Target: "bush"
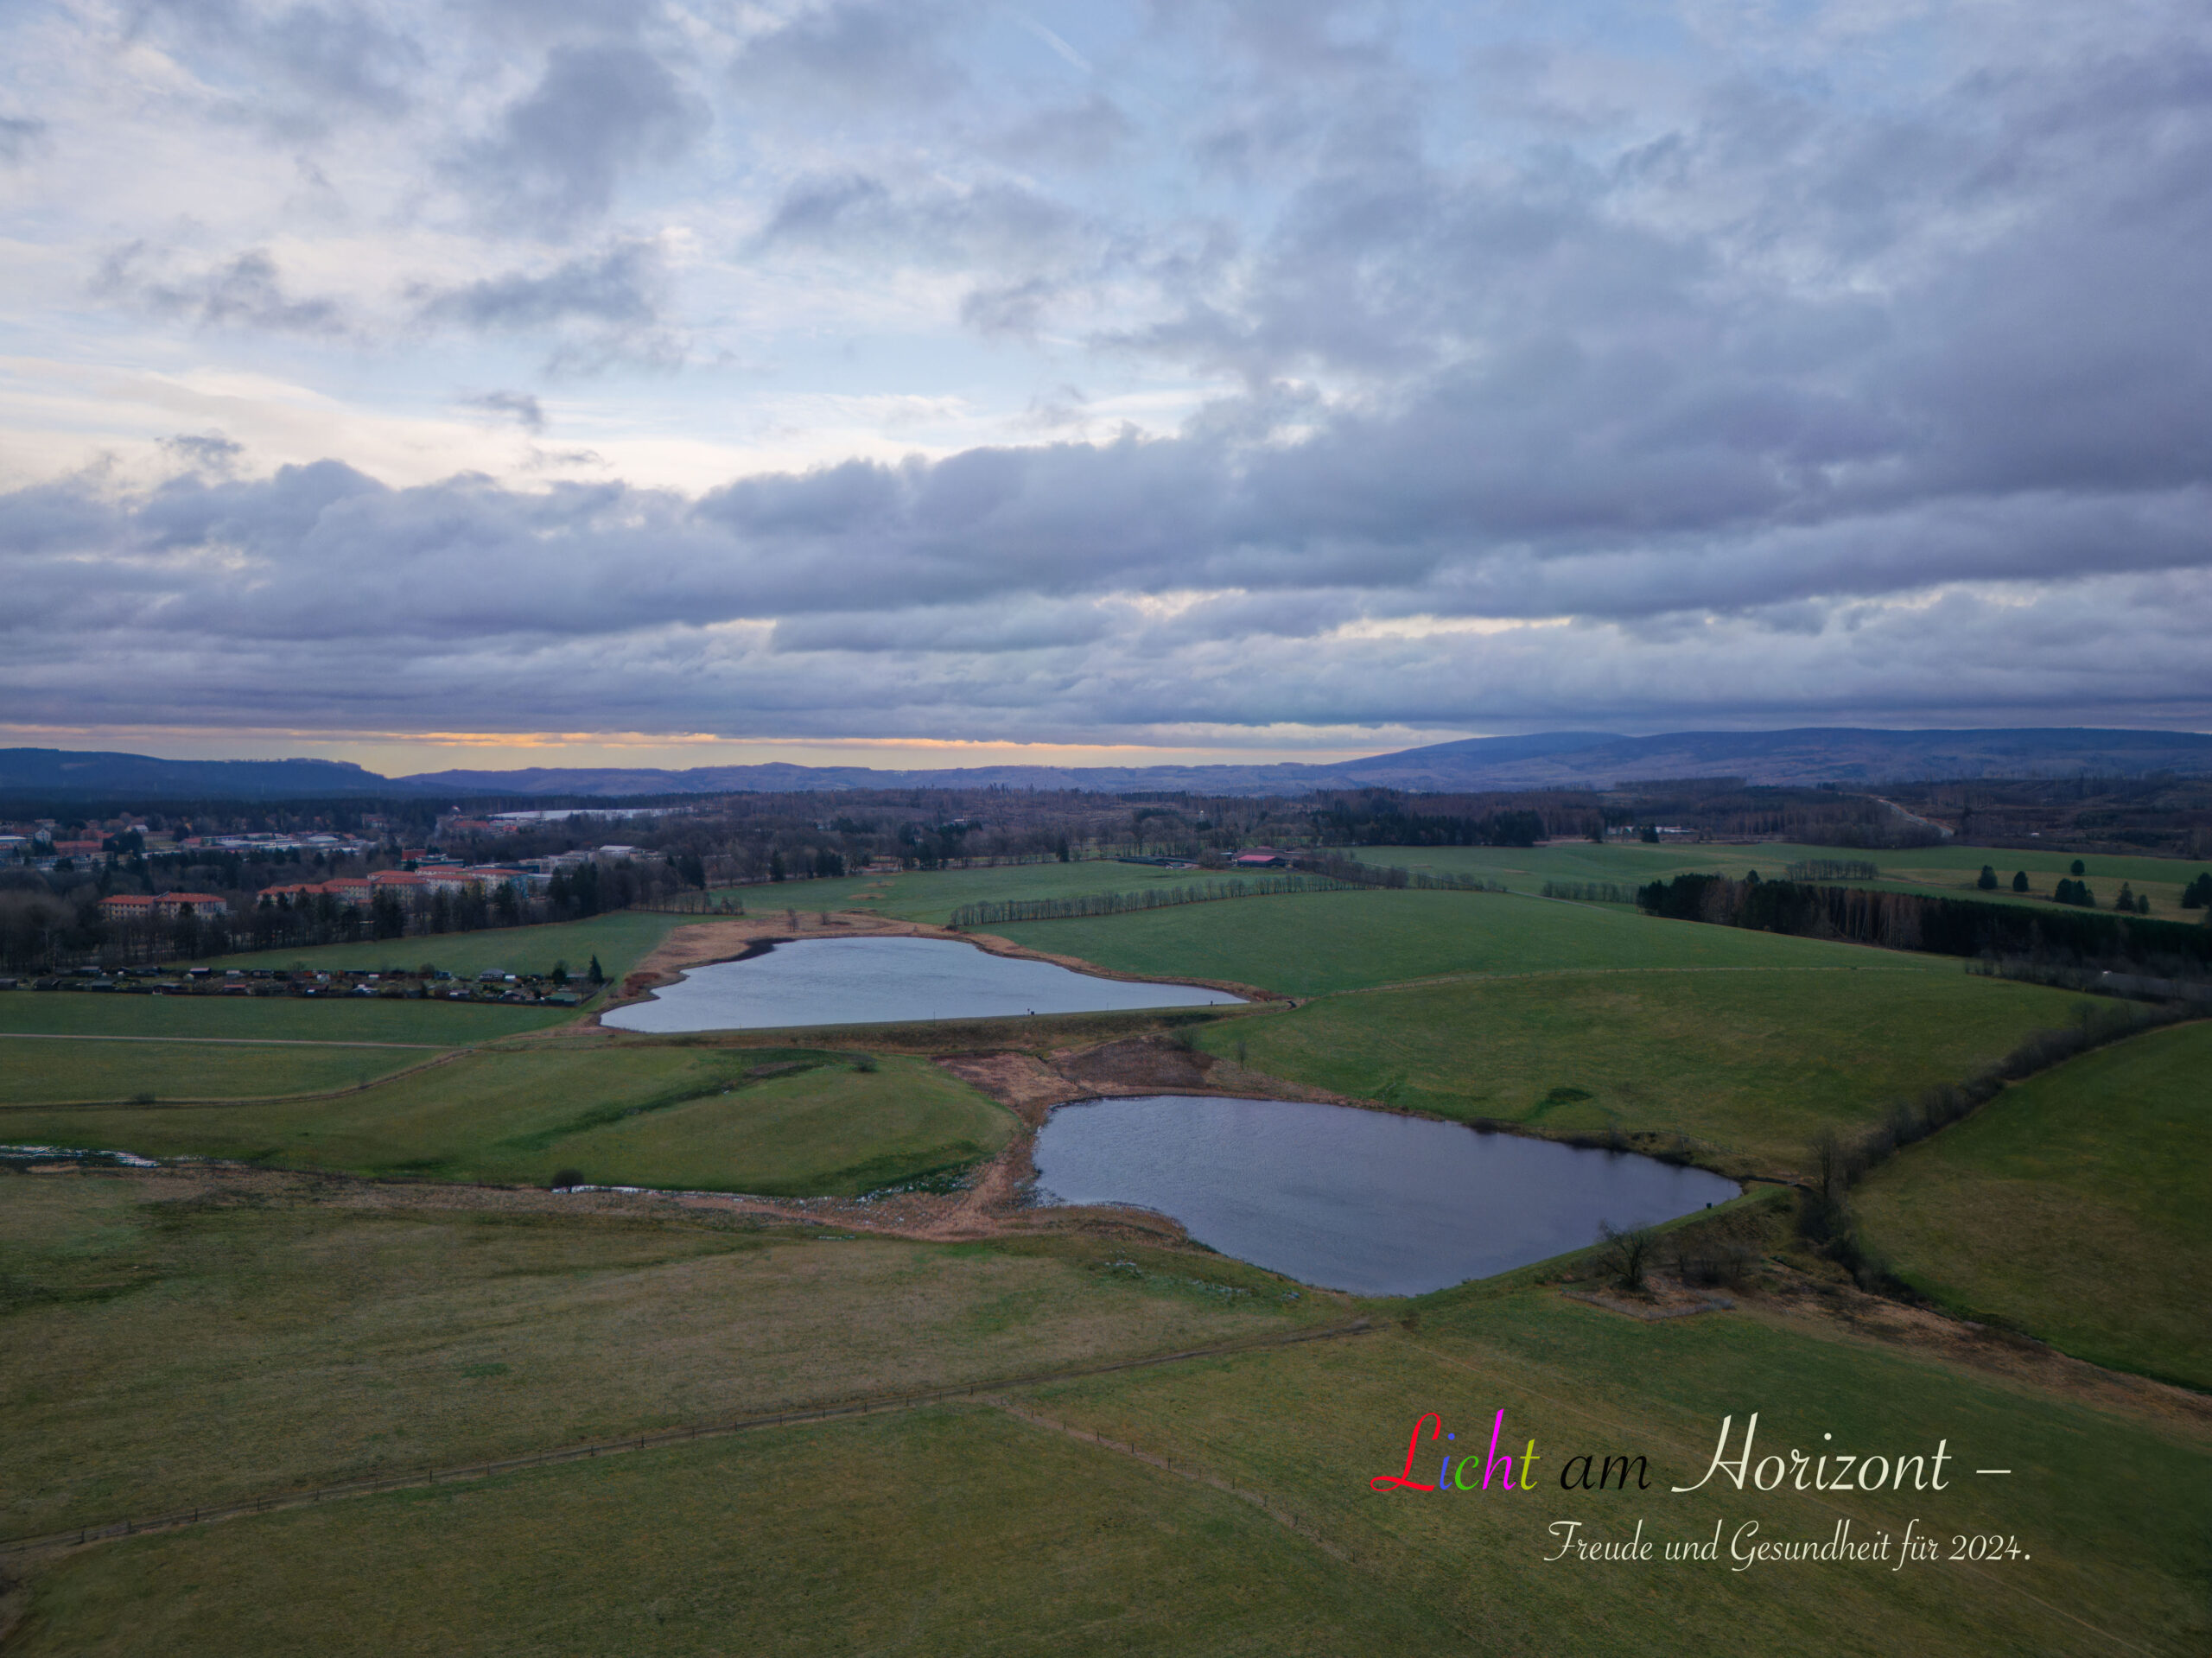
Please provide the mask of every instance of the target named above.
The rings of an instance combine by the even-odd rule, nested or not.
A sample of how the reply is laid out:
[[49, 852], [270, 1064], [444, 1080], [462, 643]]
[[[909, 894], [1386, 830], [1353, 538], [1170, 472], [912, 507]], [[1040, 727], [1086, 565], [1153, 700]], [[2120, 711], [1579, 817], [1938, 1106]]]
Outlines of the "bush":
[[571, 1167], [560, 1169], [550, 1177], [549, 1188], [556, 1191], [568, 1191], [589, 1184], [583, 1172]]
[[2071, 863], [2069, 873], [2077, 878], [2086, 875], [2086, 867], [2083, 861], [2078, 858]]
[[1616, 1229], [1609, 1222], [1600, 1222], [1599, 1236], [1605, 1262], [1620, 1288], [1630, 1291], [1641, 1291], [1656, 1238], [1649, 1226]]

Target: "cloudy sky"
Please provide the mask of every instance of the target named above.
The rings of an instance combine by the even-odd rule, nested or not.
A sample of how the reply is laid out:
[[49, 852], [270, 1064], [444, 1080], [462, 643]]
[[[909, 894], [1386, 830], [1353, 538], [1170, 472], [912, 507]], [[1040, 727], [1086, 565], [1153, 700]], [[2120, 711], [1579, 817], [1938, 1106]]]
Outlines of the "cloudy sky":
[[1319, 0], [15, 0], [0, 9], [0, 742], [206, 755], [322, 753], [402, 771], [454, 765], [1338, 757], [1487, 732], [1829, 724], [2212, 724], [2212, 16], [2201, 1], [1332, 4]]

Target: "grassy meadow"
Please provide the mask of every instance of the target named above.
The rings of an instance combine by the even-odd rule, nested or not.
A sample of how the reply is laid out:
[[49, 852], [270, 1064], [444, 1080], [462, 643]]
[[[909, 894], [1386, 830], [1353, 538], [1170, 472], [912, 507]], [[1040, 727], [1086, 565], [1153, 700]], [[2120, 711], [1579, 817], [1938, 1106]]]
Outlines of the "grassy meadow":
[[2007, 1090], [1974, 1116], [1908, 1150], [1872, 1174], [1856, 1196], [1867, 1239], [1908, 1283], [1967, 1316], [2018, 1328], [2090, 1361], [2212, 1390], [2212, 1023], [2194, 1023], [2152, 1032], [2079, 1058]]
[[1514, 894], [1370, 889], [1236, 899], [1118, 915], [994, 925], [988, 930], [1031, 949], [1072, 956], [1110, 969], [1162, 978], [1176, 975], [1242, 982], [1292, 995], [1310, 996], [1453, 975], [1508, 975], [1573, 969], [1647, 969], [1921, 966], [1929, 960], [1868, 950], [1861, 947], [1649, 918], [1621, 906], [1572, 904]]
[[234, 954], [199, 963], [217, 969], [412, 970], [426, 963], [464, 977], [489, 970], [546, 975], [560, 961], [580, 976], [595, 954], [607, 979], [616, 982], [677, 926], [708, 918], [651, 912], [615, 912], [575, 922]]
[[1015, 1127], [1012, 1115], [925, 1061], [891, 1055], [867, 1061], [811, 1050], [741, 1050], [641, 1045], [473, 1053], [335, 1098], [281, 1103], [11, 1111], [0, 1119], [13, 1140], [128, 1151], [149, 1156], [202, 1155], [297, 1169], [543, 1185], [558, 1171], [576, 1170], [590, 1183], [714, 1189], [781, 1195], [851, 1195], [969, 1163], [995, 1153]]
[[322, 999], [127, 995], [21, 992], [0, 993], [0, 1034], [30, 1033], [96, 1038], [154, 1037], [274, 1042], [391, 1043], [413, 1047], [462, 1047], [525, 1032], [575, 1018], [574, 1010], [374, 998], [337, 997]]
[[[0, 1318], [8, 1334], [0, 1386], [0, 1537], [364, 1477], [861, 1396], [899, 1393], [1283, 1331], [1342, 1312], [1325, 1297], [1282, 1298], [1282, 1280], [1239, 1263], [1080, 1239], [943, 1244], [760, 1229], [721, 1211], [580, 1195], [557, 1212], [442, 1204], [434, 1189], [355, 1194], [297, 1178], [0, 1173]], [[1135, 1260], [1147, 1270], [1103, 1270], [1113, 1260]]]
[[[84, 1101], [111, 1102], [188, 1097], [230, 1100], [289, 1095], [351, 1087], [433, 1057], [429, 1051], [327, 1045], [230, 1046], [200, 1043], [0, 1036], [0, 1106]], [[10, 1134], [9, 1118], [0, 1115], [0, 1140]]]
[[[2212, 1521], [2212, 1459], [2202, 1420], [2075, 1401], [1981, 1369], [1760, 1308], [1648, 1324], [1567, 1299], [1527, 1276], [1425, 1298], [1369, 1336], [1036, 1385], [1009, 1400], [1028, 1419], [980, 1403], [753, 1433], [119, 1540], [35, 1566], [22, 1653], [747, 1652], [1767, 1654], [2195, 1654], [2212, 1635], [2199, 1540]], [[997, 1246], [814, 1242], [670, 1218], [404, 1214], [188, 1200], [165, 1215], [117, 1178], [45, 1178], [28, 1234], [40, 1294], [10, 1316], [34, 1342], [29, 1368], [10, 1368], [5, 1490], [19, 1525], [200, 1500], [825, 1399], [1289, 1328], [1322, 1311], [1234, 1263], [1110, 1251], [1074, 1242]], [[1723, 1417], [1755, 1411], [1764, 1451], [1824, 1444], [1892, 1457], [1949, 1445], [1950, 1488], [1942, 1492], [1670, 1491], [1704, 1473]], [[1478, 1451], [1496, 1411], [1514, 1452], [1535, 1439], [1539, 1477], [1525, 1493], [1373, 1491], [1370, 1477], [1400, 1471], [1413, 1419], [1432, 1408]], [[2020, 1552], [1985, 1563], [1766, 1561], [1738, 1572], [1726, 1551], [1750, 1540], [1824, 1542], [1847, 1519], [1854, 1537], [1998, 1534]], [[1718, 1561], [1545, 1562], [1567, 1519], [1602, 1541], [1721, 1538]], [[1561, 1490], [1555, 1474], [1579, 1454], [1646, 1457], [1648, 1490]], [[1173, 1471], [1052, 1426], [1140, 1447]]]
[[[1954, 963], [1858, 950], [1864, 970], [1840, 967], [1759, 972], [1570, 970], [1340, 994], [1201, 1028], [1196, 1039], [1219, 1058], [1243, 1052], [1247, 1067], [1344, 1094], [1459, 1119], [1488, 1118], [1562, 1132], [1687, 1135], [1701, 1159], [1728, 1169], [1799, 1167], [1815, 1133], [1875, 1121], [1896, 1098], [1980, 1071], [2036, 1029], [2067, 1025], [2089, 998], [1961, 973]], [[1751, 940], [1769, 936], [1695, 929]]]
[[[1647, 1321], [1560, 1294], [1557, 1262], [1411, 1300], [1355, 1301], [1217, 1255], [1089, 1230], [939, 1243], [744, 1217], [718, 1201], [543, 1191], [559, 1170], [601, 1185], [849, 1196], [974, 1161], [1007, 1144], [1014, 1117], [922, 1056], [950, 1047], [1055, 1051], [1163, 1026], [1149, 1014], [667, 1039], [558, 1031], [565, 1009], [0, 994], [0, 1140], [233, 1159], [264, 1168], [0, 1174], [0, 1537], [773, 1412], [1281, 1336], [1365, 1314], [1370, 1334], [1031, 1385], [1004, 1399], [776, 1429], [255, 1516], [0, 1565], [0, 1648], [19, 1654], [1640, 1654], [2192, 1655], [2212, 1649], [2212, 1424], [2205, 1103], [2212, 1024], [2136, 1037], [2034, 1077], [1881, 1167], [1856, 1195], [1866, 1242], [1936, 1303], [2201, 1394], [2073, 1376], [1999, 1337], [1884, 1322], [1791, 1232], [1794, 1197], [1774, 1188], [1726, 1214], [1761, 1217], [1750, 1282], [1724, 1311]], [[1584, 847], [1361, 849], [1368, 860], [1489, 875], [1510, 893], [1365, 891], [1243, 899], [990, 930], [1122, 973], [1243, 981], [1300, 999], [1177, 1026], [1255, 1094], [1278, 1077], [1413, 1109], [1674, 1147], [1735, 1173], [1802, 1167], [1808, 1141], [2078, 1018], [2088, 998], [1965, 974], [1948, 959], [1700, 925], [1533, 896], [1546, 879], [1618, 881], [1863, 854], [1903, 884], [1970, 881], [1981, 850]], [[744, 889], [753, 914], [859, 908], [930, 922], [974, 899], [1137, 891], [1193, 874], [1096, 862], [901, 874]], [[618, 975], [685, 918], [612, 915], [583, 924], [269, 956], [256, 965], [601, 966]], [[1944, 1492], [1671, 1491], [1705, 1473], [1723, 1417], [1760, 1413], [1760, 1452], [1952, 1453]], [[1501, 1409], [1504, 1449], [1541, 1453], [1527, 1492], [1374, 1491], [1427, 1409], [1478, 1452]], [[1935, 1536], [1938, 1559], [1734, 1562], [1731, 1541], [1825, 1541], [1847, 1520], [1853, 1538]], [[1548, 1560], [1568, 1520], [1596, 1542], [1720, 1539], [1719, 1560]], [[1647, 1458], [1649, 1490], [1592, 1491], [1559, 1483], [1580, 1453]], [[2018, 1552], [1954, 1561], [1954, 1540], [1988, 1533]]]

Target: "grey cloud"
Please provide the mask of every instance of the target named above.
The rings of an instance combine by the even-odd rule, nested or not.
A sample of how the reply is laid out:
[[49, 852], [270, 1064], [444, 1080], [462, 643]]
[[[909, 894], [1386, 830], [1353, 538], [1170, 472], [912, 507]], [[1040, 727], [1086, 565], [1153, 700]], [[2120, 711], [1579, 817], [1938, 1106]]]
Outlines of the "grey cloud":
[[504, 111], [494, 135], [457, 157], [453, 170], [496, 220], [559, 232], [607, 213], [621, 177], [647, 166], [673, 162], [690, 149], [709, 124], [709, 111], [657, 56], [632, 42], [602, 41], [555, 47], [537, 85]]
[[986, 152], [1024, 169], [1039, 165], [1071, 170], [1091, 169], [1108, 165], [1135, 135], [1131, 123], [1118, 105], [1102, 94], [1094, 93], [1077, 103], [1032, 110], [982, 142]]
[[564, 261], [542, 274], [514, 272], [445, 290], [416, 290], [417, 314], [426, 321], [484, 330], [541, 329], [575, 320], [632, 328], [659, 321], [658, 295], [665, 278], [658, 248], [649, 242], [628, 242]]
[[991, 179], [957, 187], [934, 181], [901, 192], [873, 175], [856, 173], [804, 178], [788, 188], [754, 243], [761, 251], [788, 245], [845, 251], [889, 251], [924, 262], [1002, 267], [1010, 263], [1033, 268], [1065, 254], [1082, 227], [1080, 215], [1057, 200], [1020, 183]]
[[962, 300], [961, 321], [977, 333], [1028, 338], [1038, 333], [1046, 307], [1059, 293], [1059, 285], [1040, 277], [990, 289], [977, 289]]
[[18, 164], [29, 160], [44, 143], [48, 124], [42, 120], [27, 118], [0, 117], [0, 163]]
[[512, 418], [524, 430], [533, 434], [543, 433], [546, 422], [540, 401], [533, 395], [505, 391], [496, 391], [462, 399], [463, 404], [496, 416]]
[[234, 469], [245, 453], [245, 446], [217, 430], [201, 434], [181, 434], [161, 441], [162, 447], [190, 467], [204, 471], [226, 473]]
[[196, 46], [226, 54], [239, 66], [253, 91], [241, 106], [293, 128], [322, 124], [335, 105], [388, 117], [401, 113], [414, 103], [414, 85], [428, 64], [423, 48], [411, 35], [389, 26], [372, 10], [349, 4], [299, 4], [267, 10], [230, 0], [149, 0], [140, 8], [140, 26], [167, 23]]
[[156, 313], [186, 318], [204, 327], [241, 327], [314, 336], [335, 336], [349, 332], [351, 325], [344, 307], [327, 296], [297, 297], [286, 290], [275, 261], [265, 250], [251, 250], [200, 272], [172, 272], [168, 260], [141, 242], [113, 251], [104, 261], [92, 285], [96, 294], [128, 298]]
[[921, 0], [830, 0], [748, 40], [731, 69], [737, 86], [750, 93], [781, 100], [830, 100], [847, 110], [879, 111], [938, 103], [963, 88], [967, 76], [944, 50], [944, 35], [952, 18], [949, 8]]

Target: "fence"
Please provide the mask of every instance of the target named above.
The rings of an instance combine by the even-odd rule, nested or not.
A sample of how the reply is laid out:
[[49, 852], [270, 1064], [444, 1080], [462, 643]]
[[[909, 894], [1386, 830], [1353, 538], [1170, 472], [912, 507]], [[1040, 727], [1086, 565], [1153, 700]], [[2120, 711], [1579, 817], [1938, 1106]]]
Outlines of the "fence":
[[514, 1458], [465, 1463], [453, 1467], [385, 1476], [185, 1509], [143, 1519], [127, 1519], [0, 1541], [0, 1558], [55, 1549], [396, 1490], [426, 1487], [534, 1467], [582, 1460], [779, 1426], [837, 1420], [986, 1396], [1008, 1390], [1134, 1369], [1365, 1333], [1373, 1327], [1361, 1318], [1346, 1324], [1270, 1337], [904, 1394], [881, 1395], [563, 1447]]

